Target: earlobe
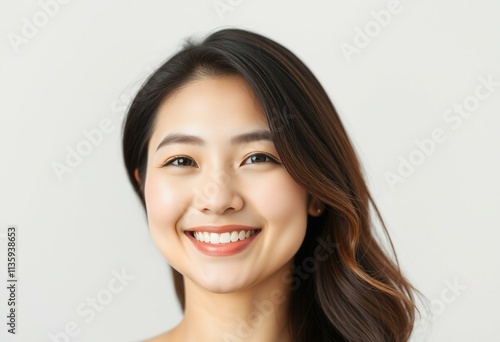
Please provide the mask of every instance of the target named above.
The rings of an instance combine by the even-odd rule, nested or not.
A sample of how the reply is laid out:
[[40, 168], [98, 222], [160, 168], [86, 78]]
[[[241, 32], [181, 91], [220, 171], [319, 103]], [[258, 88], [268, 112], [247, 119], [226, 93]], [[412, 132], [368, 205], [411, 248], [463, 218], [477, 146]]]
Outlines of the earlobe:
[[314, 198], [313, 198], [309, 201], [308, 206], [308, 214], [312, 216], [316, 217], [321, 215], [323, 211], [325, 206], [318, 200]]
[[140, 178], [138, 169], [136, 168], [134, 171], [134, 176], [137, 183], [142, 190], [142, 183]]

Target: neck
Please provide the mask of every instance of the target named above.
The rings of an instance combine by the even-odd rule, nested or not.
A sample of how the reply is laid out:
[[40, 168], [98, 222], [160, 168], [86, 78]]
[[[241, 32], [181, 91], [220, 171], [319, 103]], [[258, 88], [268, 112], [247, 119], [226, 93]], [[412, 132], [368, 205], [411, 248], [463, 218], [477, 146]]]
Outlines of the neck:
[[175, 340], [184, 341], [203, 341], [207, 342], [224, 341], [256, 342], [268, 341], [287, 342], [291, 341], [288, 329], [288, 309], [290, 294], [289, 285], [284, 281], [283, 275], [289, 268], [285, 267], [266, 281], [236, 292], [222, 294], [210, 292], [194, 283], [185, 277], [184, 281], [185, 285], [186, 301], [185, 312], [183, 320], [175, 329]]

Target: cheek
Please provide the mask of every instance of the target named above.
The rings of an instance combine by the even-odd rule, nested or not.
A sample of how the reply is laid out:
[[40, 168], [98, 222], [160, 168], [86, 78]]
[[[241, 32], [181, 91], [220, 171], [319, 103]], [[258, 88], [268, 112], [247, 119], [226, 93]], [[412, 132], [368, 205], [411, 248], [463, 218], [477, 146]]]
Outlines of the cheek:
[[146, 178], [145, 189], [145, 198], [148, 222], [152, 238], [159, 249], [166, 257], [165, 252], [171, 250], [175, 247], [177, 234], [176, 227], [179, 219], [184, 211], [182, 204], [184, 203], [183, 198], [184, 191], [179, 187], [179, 182], [175, 183], [166, 179], [166, 177], [159, 177], [155, 174], [151, 174]]
[[180, 208], [176, 199], [180, 195], [174, 184], [170, 183], [165, 179], [161, 179], [152, 175], [147, 178], [145, 185], [145, 198], [148, 216], [149, 219], [154, 222], [167, 220], [173, 216]]
[[253, 198], [253, 203], [268, 227], [268, 232], [266, 233], [269, 237], [266, 242], [271, 252], [272, 250], [272, 257], [278, 259], [282, 262], [289, 260], [301, 246], [306, 232], [307, 222], [307, 194], [305, 190], [293, 180], [289, 174], [284, 171], [281, 173], [277, 173], [252, 188]]
[[[300, 217], [306, 217], [307, 194], [291, 177], [289, 174], [284, 171], [279, 173], [274, 174], [264, 181], [257, 184], [252, 185], [252, 191], [254, 194], [254, 204], [265, 219], [270, 223], [284, 221], [292, 221]], [[280, 226], [276, 228], [284, 228], [286, 227]]]

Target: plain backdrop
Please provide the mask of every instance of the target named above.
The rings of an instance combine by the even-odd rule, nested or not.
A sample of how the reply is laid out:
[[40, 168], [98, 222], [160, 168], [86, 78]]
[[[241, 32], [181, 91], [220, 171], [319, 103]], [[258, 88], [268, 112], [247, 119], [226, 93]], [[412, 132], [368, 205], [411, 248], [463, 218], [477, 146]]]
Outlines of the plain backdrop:
[[[312, 69], [332, 99], [360, 157], [369, 185], [384, 217], [396, 248], [403, 271], [432, 304], [416, 327], [414, 341], [500, 341], [500, 277], [498, 244], [500, 226], [495, 215], [500, 212], [500, 43], [500, 2], [482, 0], [414, 1], [336, 1], [260, 0], [120, 1], [113, 0], [1, 1], [0, 10], [0, 341], [138, 341], [170, 329], [182, 318], [174, 292], [168, 266], [150, 239], [144, 211], [127, 180], [121, 154], [121, 127], [127, 106], [146, 76], [180, 48], [186, 37], [199, 38], [222, 27], [238, 27], [264, 34], [291, 49]], [[17, 226], [17, 328], [15, 337], [7, 333], [7, 227]], [[62, 338], [64, 330], [75, 336]]]

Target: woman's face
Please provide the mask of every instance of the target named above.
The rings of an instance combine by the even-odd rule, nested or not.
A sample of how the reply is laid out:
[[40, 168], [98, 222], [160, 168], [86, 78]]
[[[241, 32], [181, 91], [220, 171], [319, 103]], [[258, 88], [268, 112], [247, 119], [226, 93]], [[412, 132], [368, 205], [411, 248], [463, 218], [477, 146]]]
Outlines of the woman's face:
[[258, 103], [246, 81], [237, 75], [215, 78], [205, 78], [191, 82], [169, 97], [160, 107], [148, 148], [148, 158], [144, 189], [148, 221], [152, 237], [160, 251], [172, 266], [190, 280], [209, 291], [220, 293], [232, 292], [255, 285], [290, 267], [292, 259], [305, 237], [308, 209], [308, 196], [305, 190], [295, 182], [283, 166], [272, 141], [266, 137], [270, 136], [268, 125]]

